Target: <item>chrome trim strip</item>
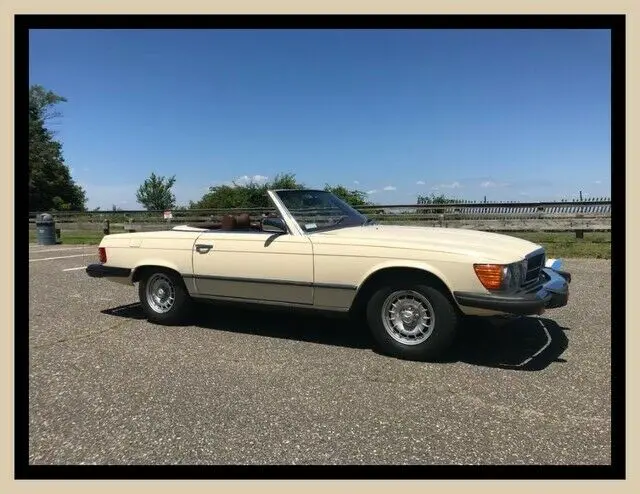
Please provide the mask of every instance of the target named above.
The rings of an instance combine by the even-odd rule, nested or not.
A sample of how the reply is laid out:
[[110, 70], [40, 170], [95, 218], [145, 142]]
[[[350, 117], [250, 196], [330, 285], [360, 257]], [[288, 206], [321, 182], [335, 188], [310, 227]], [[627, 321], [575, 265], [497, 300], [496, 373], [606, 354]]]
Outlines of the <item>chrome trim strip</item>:
[[[521, 284], [521, 288], [528, 288], [534, 286], [539, 280], [541, 271], [545, 267], [546, 253], [545, 249], [542, 246], [526, 255], [524, 260], [527, 261], [527, 269]], [[530, 267], [529, 260], [540, 257], [541, 255], [540, 262], [534, 267]]]
[[526, 259], [537, 256], [537, 255], [546, 253], [544, 247], [541, 247], [531, 252], [525, 256], [525, 260]]
[[560, 275], [555, 271], [549, 268], [543, 268], [545, 273], [550, 279], [544, 283], [540, 289], [536, 294], [539, 298], [545, 298], [546, 294], [545, 292], [556, 293], [565, 293], [568, 288], [568, 284], [564, 277]]
[[250, 304], [274, 306], [285, 307], [294, 307], [309, 310], [316, 311], [337, 312], [344, 313], [348, 312], [349, 307], [319, 306], [307, 304], [303, 304], [294, 302], [284, 302], [247, 298], [223, 296], [218, 296], [197, 294], [192, 297], [195, 299], [229, 302], [233, 302]]
[[313, 286], [313, 283], [309, 282], [292, 281], [284, 280], [273, 280], [259, 279], [236, 277], [213, 276], [209, 275], [183, 275], [183, 278], [188, 278], [198, 280], [210, 280], [228, 282], [256, 283], [261, 284], [287, 285], [292, 286], [300, 286], [309, 287]]
[[285, 285], [300, 286], [329, 289], [350, 290], [356, 290], [357, 286], [349, 285], [322, 283], [305, 282], [273, 279], [260, 279], [237, 277], [227, 277], [219, 276], [201, 275], [183, 274], [182, 277], [186, 279], [207, 279], [211, 280], [235, 282], [257, 283], [264, 284]]

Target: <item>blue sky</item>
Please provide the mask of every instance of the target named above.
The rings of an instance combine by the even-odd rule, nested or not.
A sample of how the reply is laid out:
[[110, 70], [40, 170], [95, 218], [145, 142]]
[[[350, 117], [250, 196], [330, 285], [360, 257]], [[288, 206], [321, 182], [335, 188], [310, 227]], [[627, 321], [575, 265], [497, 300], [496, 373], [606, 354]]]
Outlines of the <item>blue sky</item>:
[[178, 177], [174, 188], [179, 204], [199, 199], [209, 186], [234, 180], [273, 178], [278, 172], [292, 172], [309, 187], [339, 183], [368, 192], [376, 203], [415, 203], [417, 194], [442, 193], [458, 198], [500, 200], [552, 200], [577, 196], [579, 190], [590, 196], [610, 196], [610, 35], [608, 31], [566, 30], [346, 30], [122, 30], [49, 30], [30, 33], [30, 83], [42, 85], [69, 99], [58, 108], [64, 114], [51, 125], [62, 142], [64, 155], [75, 180], [86, 189], [90, 207], [138, 209], [134, 192], [151, 172]]

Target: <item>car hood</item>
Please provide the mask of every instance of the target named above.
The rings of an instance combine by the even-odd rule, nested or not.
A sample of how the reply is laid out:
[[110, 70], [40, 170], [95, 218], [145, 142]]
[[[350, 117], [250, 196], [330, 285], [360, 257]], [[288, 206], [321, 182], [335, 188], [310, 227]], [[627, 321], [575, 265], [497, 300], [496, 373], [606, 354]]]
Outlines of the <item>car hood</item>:
[[528, 254], [542, 247], [532, 242], [507, 235], [474, 230], [449, 228], [387, 225], [369, 225], [363, 226], [342, 228], [314, 234], [310, 238], [316, 238], [322, 242], [331, 242], [332, 238], [335, 242], [372, 246], [381, 246], [395, 248], [407, 248], [426, 251], [451, 253], [464, 255], [477, 259], [484, 259], [480, 262], [495, 262], [508, 263], [523, 259]]

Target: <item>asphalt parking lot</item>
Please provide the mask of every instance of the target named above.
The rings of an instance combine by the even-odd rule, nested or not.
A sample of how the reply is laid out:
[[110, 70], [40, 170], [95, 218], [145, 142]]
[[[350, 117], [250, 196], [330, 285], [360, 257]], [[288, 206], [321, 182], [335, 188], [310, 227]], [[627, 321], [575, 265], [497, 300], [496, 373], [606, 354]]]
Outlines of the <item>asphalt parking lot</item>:
[[456, 346], [442, 362], [426, 363], [397, 360], [377, 353], [365, 329], [340, 319], [222, 306], [201, 306], [191, 326], [165, 327], [149, 324], [142, 316], [135, 288], [86, 277], [83, 267], [97, 260], [95, 246], [30, 246], [30, 366], [29, 455], [31, 464], [531, 464], [610, 464], [610, 260], [568, 260], [566, 266], [573, 276], [569, 306], [545, 313], [541, 318], [526, 318], [501, 327], [476, 322], [463, 327]]

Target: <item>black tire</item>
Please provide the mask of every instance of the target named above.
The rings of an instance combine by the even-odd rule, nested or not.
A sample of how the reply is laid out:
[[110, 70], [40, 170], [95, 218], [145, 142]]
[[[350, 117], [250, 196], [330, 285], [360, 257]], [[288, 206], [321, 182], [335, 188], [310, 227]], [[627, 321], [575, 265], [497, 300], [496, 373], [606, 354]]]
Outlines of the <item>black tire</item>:
[[[408, 282], [392, 282], [377, 289], [368, 302], [366, 309], [367, 322], [373, 337], [380, 351], [388, 355], [407, 360], [429, 360], [438, 359], [453, 343], [459, 322], [459, 316], [451, 301], [440, 289], [421, 282], [414, 283]], [[419, 297], [415, 297], [424, 307], [430, 309], [426, 313], [432, 312], [433, 322], [430, 331], [425, 329], [424, 334], [430, 333], [426, 336], [421, 336], [424, 340], [416, 343], [419, 339], [414, 339], [412, 344], [406, 344], [394, 338], [386, 328], [382, 313], [384, 305], [388, 298], [392, 296], [396, 297], [399, 292], [413, 292], [421, 296], [429, 302], [425, 305]], [[403, 339], [407, 337], [398, 331], [395, 337]], [[410, 299], [415, 295], [407, 294]]]
[[[181, 277], [172, 271], [160, 268], [154, 268], [150, 269], [146, 269], [140, 280], [138, 290], [140, 301], [144, 312], [147, 318], [151, 322], [166, 325], [176, 324], [185, 320], [191, 306], [192, 301]], [[159, 304], [154, 304], [146, 290], [151, 282], [155, 285], [160, 284], [161, 288], [168, 288], [173, 291], [173, 301], [167, 311], [158, 311]]]

